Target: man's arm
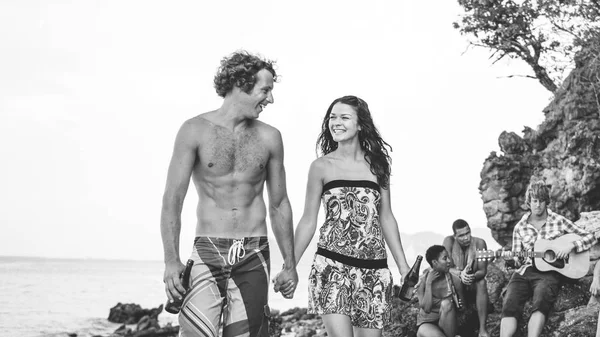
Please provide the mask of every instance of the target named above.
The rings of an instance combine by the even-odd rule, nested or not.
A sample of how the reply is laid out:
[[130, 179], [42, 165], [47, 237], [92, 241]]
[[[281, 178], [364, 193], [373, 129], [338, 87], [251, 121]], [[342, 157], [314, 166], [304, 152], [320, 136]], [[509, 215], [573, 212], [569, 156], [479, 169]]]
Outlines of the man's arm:
[[[508, 268], [519, 268], [522, 264], [520, 258], [516, 257], [516, 253], [522, 251], [522, 239], [518, 229], [521, 223], [521, 220], [513, 229], [511, 252], [507, 251], [503, 253], [503, 257], [505, 260], [505, 266]], [[512, 258], [508, 258], [509, 255], [512, 255]]]
[[287, 194], [285, 169], [284, 166], [284, 153], [283, 142], [279, 131], [274, 129], [268, 140], [268, 144], [272, 145], [271, 155], [267, 167], [267, 176], [266, 180], [269, 199], [269, 212], [272, 230], [275, 237], [284, 260], [284, 266], [282, 271], [277, 278], [277, 285], [286, 284], [281, 290], [284, 296], [292, 298], [298, 279], [296, 268], [296, 263], [294, 253], [294, 239], [292, 217], [292, 209]]
[[[476, 282], [486, 277], [487, 271], [487, 267], [488, 263], [486, 259], [482, 259], [478, 261], [476, 261], [477, 265], [476, 271], [474, 274], [474, 281]], [[476, 250], [487, 250], [487, 245], [485, 241], [485, 240], [478, 238], [473, 238], [475, 245]]]
[[561, 221], [564, 221], [565, 233], [573, 233], [578, 235], [582, 238], [573, 242], [573, 247], [577, 253], [590, 249], [597, 241], [593, 233], [587, 231], [576, 225], [571, 221], [563, 217]]
[[448, 236], [444, 238], [442, 246], [443, 245], [444, 246], [446, 250], [449, 254], [450, 263], [451, 267], [450, 266], [449, 272], [453, 275], [460, 278], [461, 270], [457, 268], [453, 260], [452, 253], [452, 248], [454, 244], [454, 236]]
[[190, 121], [186, 121], [181, 127], [177, 135], [171, 160], [168, 171], [167, 180], [162, 202], [161, 219], [161, 233], [163, 245], [165, 269], [164, 276], [165, 288], [168, 297], [171, 301], [175, 298], [181, 298], [185, 291], [179, 277], [184, 268], [179, 255], [179, 244], [181, 225], [181, 212], [184, 200], [189, 184], [193, 167], [196, 157], [196, 145], [194, 139], [194, 127]]

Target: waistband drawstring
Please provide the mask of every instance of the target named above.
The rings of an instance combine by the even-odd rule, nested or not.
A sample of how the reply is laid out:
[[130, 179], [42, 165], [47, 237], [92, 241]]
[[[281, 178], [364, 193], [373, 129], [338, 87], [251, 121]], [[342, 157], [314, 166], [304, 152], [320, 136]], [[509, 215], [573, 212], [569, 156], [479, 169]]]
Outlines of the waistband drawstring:
[[232, 245], [229, 250], [228, 255], [228, 261], [230, 265], [234, 265], [234, 264], [245, 256], [244, 240], [243, 238], [238, 240], [234, 240]]

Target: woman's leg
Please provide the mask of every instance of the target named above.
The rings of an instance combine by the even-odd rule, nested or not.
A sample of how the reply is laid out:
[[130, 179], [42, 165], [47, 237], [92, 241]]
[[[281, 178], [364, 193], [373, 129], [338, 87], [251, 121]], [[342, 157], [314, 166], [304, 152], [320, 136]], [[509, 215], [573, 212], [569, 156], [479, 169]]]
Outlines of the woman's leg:
[[328, 337], [353, 337], [353, 329], [350, 318], [349, 316], [340, 314], [326, 314], [321, 316], [327, 332]]

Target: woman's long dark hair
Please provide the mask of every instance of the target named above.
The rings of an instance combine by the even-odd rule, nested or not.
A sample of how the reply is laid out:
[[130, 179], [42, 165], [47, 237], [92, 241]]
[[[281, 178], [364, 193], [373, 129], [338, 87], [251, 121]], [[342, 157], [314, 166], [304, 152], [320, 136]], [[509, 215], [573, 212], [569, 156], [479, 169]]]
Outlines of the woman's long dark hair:
[[363, 100], [355, 96], [344, 96], [333, 101], [329, 107], [322, 123], [322, 130], [317, 140], [316, 147], [324, 155], [332, 152], [337, 149], [338, 143], [334, 141], [329, 128], [329, 120], [331, 112], [335, 104], [342, 103], [353, 107], [357, 113], [358, 119], [358, 124], [362, 128], [358, 133], [359, 141], [361, 148], [365, 153], [364, 158], [370, 166], [370, 170], [377, 178], [378, 184], [383, 188], [387, 189], [389, 186], [391, 171], [391, 157], [389, 156], [387, 148], [392, 151], [391, 146], [383, 140], [379, 132], [373, 122], [367, 103]]

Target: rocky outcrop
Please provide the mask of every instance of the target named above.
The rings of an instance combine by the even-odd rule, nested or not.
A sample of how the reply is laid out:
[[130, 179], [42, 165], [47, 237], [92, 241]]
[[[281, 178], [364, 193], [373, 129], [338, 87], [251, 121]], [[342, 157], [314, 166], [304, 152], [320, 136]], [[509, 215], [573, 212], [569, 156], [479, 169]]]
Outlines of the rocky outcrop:
[[318, 315], [312, 314], [308, 314], [306, 308], [293, 308], [280, 313], [276, 311], [272, 313], [270, 324], [270, 337], [288, 337], [286, 336], [303, 337], [318, 337], [327, 336], [323, 322]]
[[179, 326], [173, 326], [170, 324], [160, 327], [156, 318], [151, 318], [148, 316], [144, 316], [137, 325], [134, 329], [128, 327], [124, 324], [114, 331], [109, 337], [177, 337], [179, 332]]
[[509, 246], [512, 240], [512, 231], [515, 225], [527, 210], [524, 193], [532, 175], [544, 178], [548, 184], [552, 186], [550, 208], [572, 220], [578, 220], [581, 213], [600, 209], [600, 56], [598, 52], [590, 49], [578, 54], [576, 67], [556, 93], [554, 99], [544, 110], [545, 121], [535, 130], [525, 126], [522, 137], [514, 133], [504, 132], [499, 136], [500, 155], [493, 151], [485, 161], [481, 173], [481, 180], [479, 188], [483, 203], [483, 208], [493, 237], [501, 246]]
[[163, 309], [162, 303], [159, 307], [151, 309], [143, 309], [140, 305], [132, 303], [125, 304], [119, 303], [110, 309], [108, 320], [113, 323], [136, 324], [145, 316], [156, 319]]
[[[168, 325], [161, 327], [158, 322], [158, 316], [163, 310], [163, 304], [159, 305], [159, 307], [151, 309], [143, 309], [140, 305], [132, 303], [125, 304], [119, 303], [110, 309], [108, 320], [115, 323], [124, 323], [112, 333], [109, 337], [176, 337], [180, 327]], [[135, 324], [135, 327], [129, 327], [126, 325], [132, 325]]]

